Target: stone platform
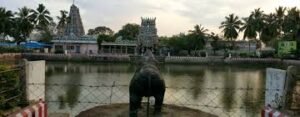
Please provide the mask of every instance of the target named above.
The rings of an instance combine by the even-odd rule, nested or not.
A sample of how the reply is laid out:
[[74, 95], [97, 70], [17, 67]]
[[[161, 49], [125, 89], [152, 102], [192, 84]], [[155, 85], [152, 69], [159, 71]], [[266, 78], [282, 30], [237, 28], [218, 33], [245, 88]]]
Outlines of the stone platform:
[[[100, 117], [98, 116], [105, 117], [128, 117], [129, 109], [129, 104], [113, 104], [111, 105], [99, 106], [82, 112], [78, 115], [75, 117]], [[164, 105], [162, 112], [162, 116], [159, 117], [217, 117], [217, 116], [194, 109], [172, 105]], [[142, 104], [143, 108], [140, 110], [139, 111], [139, 117], [146, 117], [147, 113], [147, 108], [146, 104]], [[153, 109], [151, 106], [150, 111], [150, 117], [154, 117], [153, 114]]]

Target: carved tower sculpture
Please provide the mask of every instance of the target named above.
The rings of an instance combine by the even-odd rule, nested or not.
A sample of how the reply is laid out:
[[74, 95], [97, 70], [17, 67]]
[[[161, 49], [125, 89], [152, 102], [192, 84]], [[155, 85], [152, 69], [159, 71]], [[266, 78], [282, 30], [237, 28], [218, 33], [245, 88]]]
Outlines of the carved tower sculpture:
[[137, 50], [139, 54], [143, 54], [147, 49], [150, 49], [154, 54], [157, 49], [158, 43], [158, 38], [156, 24], [156, 18], [141, 18], [142, 22], [141, 21], [141, 26], [139, 30], [138, 40], [137, 43], [138, 43]]
[[70, 19], [70, 20], [67, 25], [64, 32], [64, 35], [69, 35], [73, 34], [78, 37], [83, 36], [85, 34], [81, 18], [79, 10], [79, 8], [73, 4], [71, 7], [69, 15]]

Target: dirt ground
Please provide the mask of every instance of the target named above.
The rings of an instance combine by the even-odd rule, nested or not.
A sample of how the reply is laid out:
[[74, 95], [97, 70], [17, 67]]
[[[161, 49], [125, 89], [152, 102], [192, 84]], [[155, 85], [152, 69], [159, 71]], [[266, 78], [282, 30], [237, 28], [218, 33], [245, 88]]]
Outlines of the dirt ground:
[[[111, 105], [99, 106], [82, 112], [78, 115], [75, 117], [128, 117], [129, 113], [129, 105], [127, 104], [113, 104]], [[184, 107], [182, 107], [171, 105], [164, 105], [163, 107], [162, 114], [163, 115], [159, 117], [217, 117], [217, 116], [206, 113], [199, 110], [192, 109]], [[147, 112], [146, 105], [147, 104], [142, 104], [143, 108], [138, 112], [139, 117], [146, 117]], [[151, 106], [150, 111], [150, 117], [154, 117], [152, 113], [153, 113], [153, 109]]]

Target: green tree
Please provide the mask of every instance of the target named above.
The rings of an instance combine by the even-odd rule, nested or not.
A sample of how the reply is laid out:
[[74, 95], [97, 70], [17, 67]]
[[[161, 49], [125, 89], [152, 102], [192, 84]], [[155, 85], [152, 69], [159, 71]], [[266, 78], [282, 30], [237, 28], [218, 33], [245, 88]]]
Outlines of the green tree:
[[11, 34], [11, 28], [13, 28], [13, 15], [12, 11], [8, 10], [4, 9], [6, 8], [0, 7], [0, 23], [1, 21], [0, 26], [0, 36], [2, 33], [3, 37], [7, 37], [6, 36]]
[[170, 48], [173, 54], [178, 55], [179, 51], [184, 50], [188, 50], [187, 36], [184, 34], [177, 34], [179, 35], [174, 35], [168, 39], [167, 43], [166, 41], [168, 47]]
[[201, 35], [206, 35], [206, 32], [209, 31], [209, 30], [205, 28], [200, 24], [201, 25], [196, 25], [194, 26], [194, 30], [192, 30], [188, 31], [192, 34]]
[[63, 35], [65, 28], [66, 27], [68, 22], [69, 22], [70, 19], [67, 15], [68, 12], [64, 10], [60, 10], [60, 16], [57, 16], [58, 21], [59, 19], [57, 27], [58, 33], [58, 35]]
[[[284, 19], [283, 28], [283, 30], [284, 34], [283, 39], [288, 40], [292, 40], [297, 41], [297, 46], [299, 47], [300, 45], [300, 18], [299, 14], [300, 16], [300, 12], [296, 7], [292, 7], [294, 8], [291, 8], [287, 10], [287, 14]], [[298, 47], [297, 53], [298, 57], [300, 54], [300, 47], [299, 49]]]
[[20, 102], [22, 97], [21, 97], [12, 98], [22, 93], [20, 87], [20, 81], [18, 77], [18, 72], [14, 70], [11, 70], [8, 66], [4, 65], [0, 65], [0, 73], [1, 71], [0, 78], [0, 89], [1, 93], [0, 98], [0, 117], [1, 115], [1, 110], [7, 110], [17, 106], [21, 103]]
[[99, 26], [94, 29], [89, 29], [88, 31], [88, 35], [113, 35], [114, 33], [114, 31], [108, 27], [104, 26]]
[[232, 45], [230, 46], [234, 47], [234, 41], [238, 36], [238, 30], [239, 30], [242, 23], [239, 19], [239, 17], [234, 15], [235, 14], [230, 14], [230, 15], [225, 17], [226, 20], [222, 22], [221, 21], [221, 26], [218, 28], [221, 28], [223, 33], [224, 33], [224, 37], [230, 41], [231, 41]]
[[255, 25], [255, 24], [254, 20], [251, 16], [247, 18], [243, 18], [242, 28], [241, 26], [240, 31], [243, 31], [243, 39], [247, 39], [246, 38], [250, 40], [254, 39], [255, 40], [257, 36]]
[[244, 34], [243, 37], [244, 41], [247, 37], [248, 41], [248, 45], [249, 51], [250, 54], [250, 48], [251, 40], [257, 41], [256, 40], [257, 34], [254, 22], [253, 16], [251, 16], [247, 18], [243, 18], [243, 21], [242, 26], [240, 30], [241, 32], [242, 30]]
[[46, 9], [46, 8], [43, 4], [39, 4], [38, 8], [35, 10], [31, 10], [32, 14], [31, 16], [34, 20], [35, 28], [39, 30], [46, 31], [44, 30], [48, 30], [48, 26], [49, 26], [53, 19], [50, 15], [50, 13], [48, 9]]
[[290, 35], [289, 37], [293, 38], [290, 40], [296, 40], [300, 35], [300, 12], [296, 7], [292, 7], [294, 8], [288, 9], [287, 14], [284, 19], [283, 26], [283, 31], [285, 35]]
[[137, 24], [133, 24], [127, 23], [129, 24], [124, 25], [120, 31], [115, 34], [115, 37], [122, 36], [122, 39], [129, 40], [136, 40], [138, 35], [140, 26]]
[[279, 30], [281, 34], [283, 31], [283, 25], [285, 17], [286, 7], [279, 6], [279, 7], [275, 9], [276, 13], [275, 12], [276, 17], [276, 21], [279, 26]]
[[26, 41], [26, 37], [27, 39], [34, 28], [33, 21], [34, 23], [34, 21], [31, 16], [31, 15], [30, 11], [32, 10], [26, 7], [22, 7], [24, 8], [19, 8], [19, 12], [17, 12], [16, 17], [14, 20], [14, 26], [13, 24], [14, 28], [12, 30], [12, 36], [13, 36], [15, 40], [14, 41], [18, 44], [23, 41]]
[[213, 51], [214, 55], [217, 53], [215, 52], [219, 50], [222, 49], [222, 45], [220, 44], [221, 38], [219, 36], [212, 32], [210, 35], [210, 37], [212, 40], [211, 44]]
[[113, 40], [114, 37], [112, 35], [100, 34], [97, 36], [97, 42], [99, 50], [101, 49], [103, 41], [104, 41], [108, 42]]
[[47, 30], [41, 32], [41, 37], [43, 39], [39, 41], [43, 42], [50, 43], [53, 38], [53, 35], [51, 31]]
[[252, 17], [253, 19], [253, 25], [255, 25], [255, 29], [257, 33], [260, 33], [258, 34], [259, 36], [264, 25], [264, 20], [263, 22], [264, 15], [264, 11], [260, 10], [260, 8], [257, 8], [259, 9], [254, 9], [256, 10], [252, 11], [249, 17]]
[[264, 17], [264, 23], [263, 27], [261, 31], [260, 40], [267, 45], [271, 44], [269, 42], [277, 38], [280, 34], [280, 26], [276, 21], [276, 15], [274, 13], [270, 13], [272, 14], [266, 15]]
[[[257, 35], [260, 36], [262, 31], [262, 29], [264, 26], [264, 11], [263, 11], [259, 8], [255, 9], [253, 10], [255, 11], [252, 11], [249, 17], [251, 17], [253, 21], [253, 24], [251, 25], [254, 25], [255, 29]], [[258, 47], [260, 47], [260, 45], [261, 45], [259, 41], [257, 41]]]
[[191, 50], [195, 50], [193, 51], [199, 50], [204, 48], [205, 44], [206, 34], [207, 36], [206, 32], [209, 30], [205, 28], [201, 25], [196, 25], [195, 27], [194, 25], [194, 30], [190, 30], [189, 32], [190, 32], [187, 36], [187, 40], [186, 40], [188, 44], [189, 45], [187, 49], [188, 49], [190, 55]]

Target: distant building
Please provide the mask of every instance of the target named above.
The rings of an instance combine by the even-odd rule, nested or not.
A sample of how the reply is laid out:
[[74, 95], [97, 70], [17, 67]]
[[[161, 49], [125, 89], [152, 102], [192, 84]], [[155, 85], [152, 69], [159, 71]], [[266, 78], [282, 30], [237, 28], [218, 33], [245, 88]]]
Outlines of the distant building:
[[132, 55], [136, 53], [136, 48], [137, 44], [136, 43], [138, 42], [129, 40], [123, 40], [122, 37], [118, 37], [115, 42], [102, 42], [101, 47], [101, 53], [110, 54], [128, 54]]
[[[242, 41], [235, 41], [234, 44], [235, 48], [234, 50], [230, 50], [231, 52], [240, 53], [255, 53], [257, 49], [257, 42], [253, 41], [247, 42], [249, 41], [244, 41], [240, 40]], [[209, 55], [215, 54], [220, 55], [224, 55], [224, 51], [223, 49], [216, 51], [216, 53], [213, 52], [213, 48], [211, 44], [212, 42], [212, 40], [208, 40], [206, 43], [205, 47], [205, 51], [208, 52]], [[218, 41], [217, 43], [220, 45], [229, 47], [230, 45], [231, 47], [232, 43], [231, 41]]]
[[156, 18], [141, 18], [141, 24], [138, 37], [137, 45], [137, 49], [138, 53], [144, 53], [146, 49], [149, 49], [153, 51], [151, 52], [157, 52], [158, 50], [158, 38], [156, 24]]
[[63, 32], [59, 32], [57, 36], [52, 40], [53, 44], [53, 48], [54, 52], [60, 53], [64, 52], [65, 53], [69, 53], [88, 54], [97, 54], [98, 52], [98, 47], [96, 37], [90, 36], [85, 35], [84, 29], [81, 18], [79, 8], [73, 4], [70, 9], [70, 13], [69, 14], [70, 20]]

